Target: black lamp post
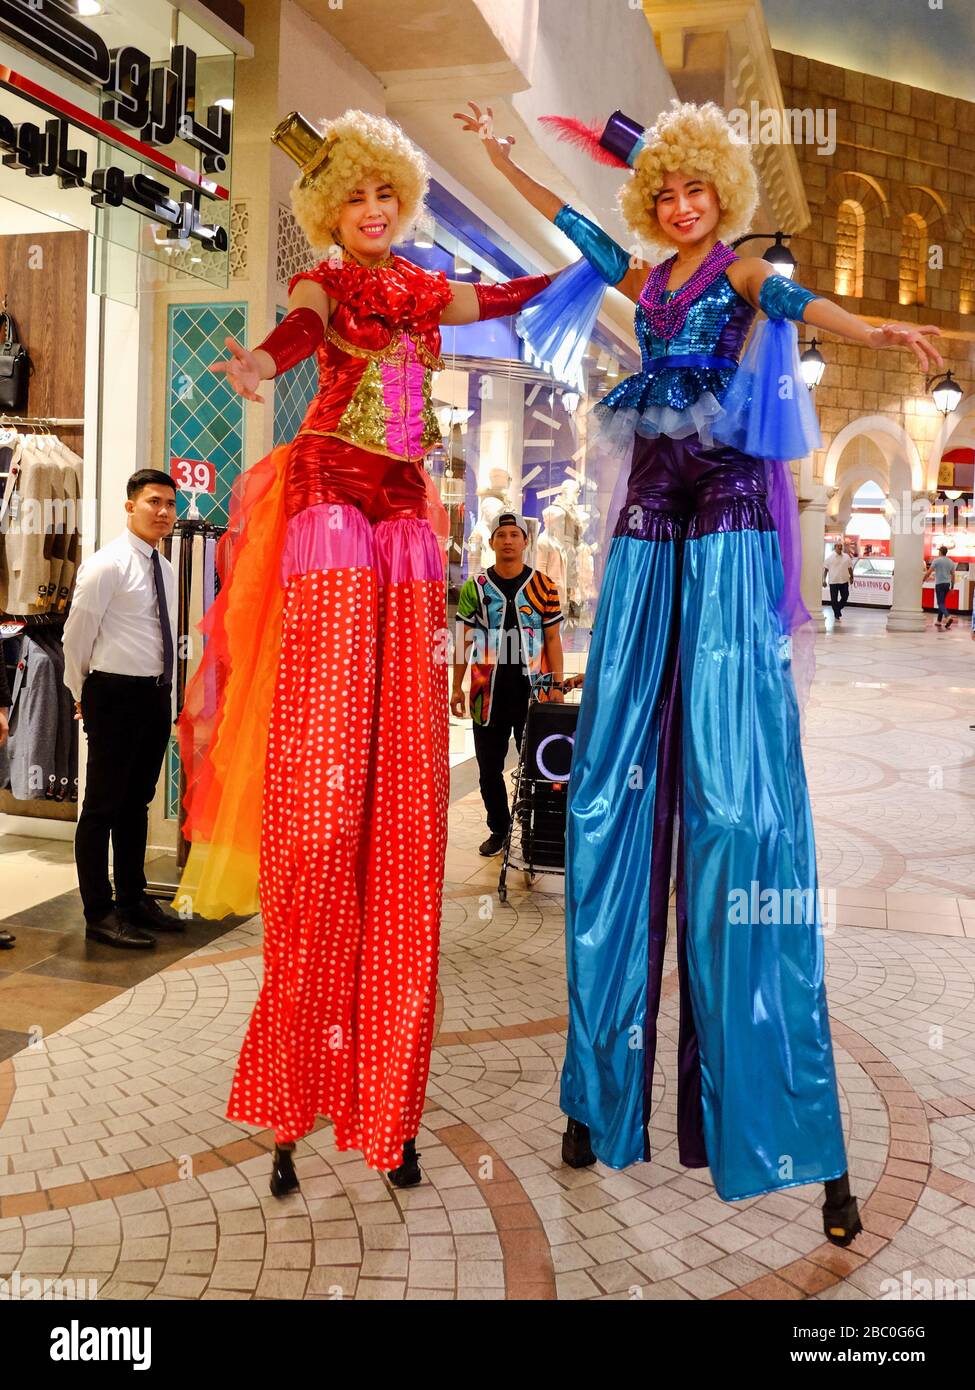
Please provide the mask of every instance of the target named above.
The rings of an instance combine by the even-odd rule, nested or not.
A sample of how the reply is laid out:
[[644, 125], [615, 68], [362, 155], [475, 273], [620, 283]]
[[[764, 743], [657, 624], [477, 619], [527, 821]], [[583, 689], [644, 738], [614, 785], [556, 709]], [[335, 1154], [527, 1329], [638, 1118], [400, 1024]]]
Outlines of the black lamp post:
[[962, 390], [954, 379], [952, 373], [949, 369], [944, 375], [937, 377], [929, 377], [925, 382], [926, 389], [930, 389], [937, 408], [946, 416], [956, 409], [964, 394]]
[[800, 367], [806, 386], [811, 390], [820, 384], [826, 367], [826, 361], [818, 350], [818, 339], [813, 337], [809, 346], [800, 356]]
[[797, 262], [791, 252], [784, 244], [793, 235], [780, 230], [775, 232], [748, 234], [737, 239], [732, 244], [732, 248], [736, 249], [748, 241], [757, 239], [772, 240], [773, 244], [763, 253], [763, 258], [771, 264], [776, 272], [790, 279], [794, 276]]

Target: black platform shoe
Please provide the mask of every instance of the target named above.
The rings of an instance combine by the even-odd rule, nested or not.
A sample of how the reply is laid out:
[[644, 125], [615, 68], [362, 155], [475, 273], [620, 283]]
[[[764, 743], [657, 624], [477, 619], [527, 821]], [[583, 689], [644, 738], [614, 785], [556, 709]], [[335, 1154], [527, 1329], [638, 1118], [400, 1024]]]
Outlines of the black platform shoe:
[[848, 1172], [825, 1183], [825, 1200], [822, 1207], [824, 1232], [830, 1242], [841, 1247], [847, 1247], [863, 1229], [859, 1216], [857, 1200], [850, 1192]]
[[298, 1190], [300, 1186], [293, 1162], [293, 1148], [282, 1148], [275, 1146], [270, 1184], [270, 1193], [276, 1197], [282, 1197]]
[[597, 1161], [591, 1147], [589, 1127], [570, 1118], [563, 1136], [561, 1154], [563, 1163], [573, 1168], [589, 1167]]
[[387, 1173], [388, 1180], [398, 1188], [406, 1188], [419, 1184], [422, 1178], [422, 1174], [419, 1165], [415, 1139], [409, 1139], [404, 1143], [402, 1164]]

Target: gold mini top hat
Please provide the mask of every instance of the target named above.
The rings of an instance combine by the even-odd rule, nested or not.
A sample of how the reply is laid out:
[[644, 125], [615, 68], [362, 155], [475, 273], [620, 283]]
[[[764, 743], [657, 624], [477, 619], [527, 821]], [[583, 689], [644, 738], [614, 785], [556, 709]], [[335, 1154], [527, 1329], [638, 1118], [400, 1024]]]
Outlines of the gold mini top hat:
[[306, 118], [300, 112], [292, 111], [280, 122], [271, 135], [271, 141], [299, 165], [302, 174], [301, 183], [303, 187], [326, 167], [337, 136], [326, 137]]

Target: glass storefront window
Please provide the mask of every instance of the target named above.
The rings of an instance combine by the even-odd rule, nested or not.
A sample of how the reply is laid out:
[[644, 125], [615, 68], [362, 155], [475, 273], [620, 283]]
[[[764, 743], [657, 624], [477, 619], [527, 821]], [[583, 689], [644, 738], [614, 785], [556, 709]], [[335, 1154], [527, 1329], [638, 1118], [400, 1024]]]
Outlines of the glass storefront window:
[[[462, 583], [494, 563], [489, 541], [490, 525], [502, 509], [523, 513], [531, 530], [527, 562], [551, 576], [559, 592], [564, 612], [563, 641], [567, 650], [584, 651], [588, 644], [596, 602], [597, 546], [602, 527], [598, 501], [610, 495], [612, 481], [595, 476], [596, 461], [587, 448], [587, 417], [590, 407], [639, 364], [636, 351], [599, 328], [584, 361], [585, 392], [581, 394], [531, 362], [511, 320], [502, 319], [443, 329], [443, 370], [434, 376], [432, 395], [443, 443], [429, 453], [426, 463], [450, 517], [448, 565], [448, 622], [452, 625]], [[396, 249], [427, 269], [444, 271], [450, 279], [498, 281], [525, 273], [502, 252], [493, 255], [481, 237], [476, 244], [431, 215], [412, 240]]]
[[[95, 171], [103, 177], [103, 184], [117, 195], [122, 177], [147, 176], [163, 186], [170, 201], [178, 203], [188, 190], [186, 179], [200, 184], [198, 222], [202, 228], [222, 228], [229, 238], [230, 218], [230, 173], [229, 156], [220, 168], [206, 163], [201, 149], [183, 137], [176, 122], [153, 143], [163, 163], [151, 159], [141, 130], [106, 112], [104, 92], [93, 79], [67, 72], [20, 40], [21, 30], [7, 26], [0, 35], [0, 115], [13, 126], [32, 125], [42, 131], [53, 117], [64, 118], [66, 150], [83, 153], [87, 162], [85, 187], [62, 187], [60, 178], [45, 170], [29, 174], [7, 156], [0, 164], [0, 196], [79, 230], [96, 232], [101, 238], [132, 254], [127, 274], [110, 277], [122, 298], [135, 298], [135, 254], [155, 263], [154, 284], [167, 283], [177, 270], [225, 287], [228, 282], [229, 253], [204, 245], [201, 235], [169, 236], [170, 227], [156, 198], [137, 212], [128, 193], [122, 206], [93, 206]], [[105, 50], [136, 49], [150, 58], [153, 81], [170, 69], [166, 90], [170, 94], [169, 111], [176, 110], [178, 85], [170, 68], [175, 44], [196, 55], [191, 98], [188, 79], [181, 89], [199, 126], [210, 124], [210, 107], [233, 107], [235, 54], [167, 0], [118, 0], [111, 6], [78, 21]], [[94, 123], [99, 116], [130, 142], [127, 146], [100, 138], [105, 128]], [[190, 173], [181, 179], [173, 170], [174, 165]], [[113, 264], [124, 265], [125, 256], [115, 258]], [[132, 140], [145, 148], [132, 149]]]

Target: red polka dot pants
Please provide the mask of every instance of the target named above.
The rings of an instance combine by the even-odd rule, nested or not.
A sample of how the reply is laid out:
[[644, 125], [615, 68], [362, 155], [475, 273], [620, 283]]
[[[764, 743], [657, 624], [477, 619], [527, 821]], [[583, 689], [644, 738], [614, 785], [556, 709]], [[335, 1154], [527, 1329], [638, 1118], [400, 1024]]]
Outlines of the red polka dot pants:
[[[279, 1143], [307, 1134], [319, 1114], [331, 1117], [337, 1148], [361, 1150], [369, 1166], [386, 1171], [401, 1163], [403, 1142], [419, 1131], [433, 1034], [448, 791], [447, 663], [443, 582], [423, 578], [381, 583], [374, 567], [312, 570], [291, 579], [286, 593], [281, 655], [267, 750], [261, 848], [261, 891], [265, 978], [243, 1045], [227, 1111], [230, 1118], [273, 1128]], [[427, 524], [395, 519], [381, 522], [387, 542], [400, 528]]]

